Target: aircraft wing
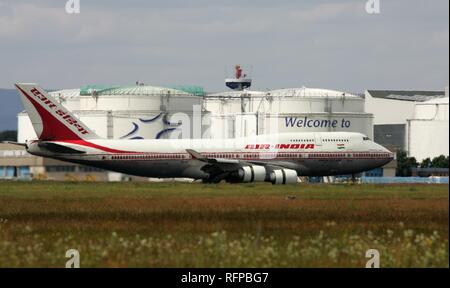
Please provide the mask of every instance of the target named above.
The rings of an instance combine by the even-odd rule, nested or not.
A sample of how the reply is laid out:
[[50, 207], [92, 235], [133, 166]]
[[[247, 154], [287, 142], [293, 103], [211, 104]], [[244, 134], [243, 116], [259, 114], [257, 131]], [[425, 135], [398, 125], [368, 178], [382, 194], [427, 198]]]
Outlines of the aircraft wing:
[[26, 143], [22, 143], [13, 141], [3, 141], [0, 143], [15, 145], [20, 146], [27, 147], [27, 144]]
[[292, 163], [284, 161], [273, 161], [269, 163], [263, 159], [259, 160], [244, 161], [236, 159], [211, 158], [206, 157], [198, 152], [194, 150], [190, 149], [185, 149], [192, 157], [194, 159], [207, 163], [212, 164], [216, 164], [216, 166], [221, 167], [228, 168], [227, 171], [231, 167], [236, 167], [238, 168], [247, 165], [271, 166], [274, 167], [281, 168], [296, 169], [290, 167]]
[[209, 181], [215, 183], [227, 178], [228, 177], [239, 170], [241, 168], [245, 166], [251, 166], [255, 165], [259, 166], [263, 166], [270, 170], [277, 169], [295, 169], [294, 164], [289, 162], [283, 161], [264, 161], [264, 159], [258, 160], [245, 161], [236, 159], [210, 158], [206, 157], [198, 152], [191, 149], [186, 150], [192, 157], [192, 158], [206, 163], [201, 169], [210, 175]]
[[232, 164], [238, 164], [242, 162], [236, 159], [232, 159], [214, 158], [208, 158], [192, 149], [186, 149], [186, 153], [187, 152], [193, 157], [191, 158], [204, 162], [209, 163]]
[[186, 149], [186, 152], [190, 154], [192, 158], [205, 163], [205, 165], [200, 169], [210, 175], [209, 181], [214, 183], [219, 182], [224, 179], [228, 177], [232, 173], [238, 171], [238, 169], [246, 165], [250, 164], [236, 159], [211, 158], [206, 157], [194, 150], [190, 149]]

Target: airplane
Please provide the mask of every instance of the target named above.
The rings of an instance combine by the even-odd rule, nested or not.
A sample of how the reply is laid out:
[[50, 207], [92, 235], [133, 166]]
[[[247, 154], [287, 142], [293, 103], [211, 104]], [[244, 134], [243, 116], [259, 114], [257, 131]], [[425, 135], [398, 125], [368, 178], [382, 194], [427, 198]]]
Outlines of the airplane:
[[24, 145], [30, 154], [137, 176], [157, 178], [190, 178], [209, 183], [218, 183], [222, 181], [233, 183], [268, 182], [275, 184], [284, 184], [297, 183], [300, 176], [325, 176], [354, 174], [380, 167], [392, 161], [395, 155], [380, 145], [372, 141], [365, 135], [359, 133], [341, 132], [317, 132], [281, 133], [231, 139], [179, 139], [125, 140], [105, 139], [100, 137], [50, 95], [36, 84], [18, 83], [16, 86], [39, 139], [14, 144]]

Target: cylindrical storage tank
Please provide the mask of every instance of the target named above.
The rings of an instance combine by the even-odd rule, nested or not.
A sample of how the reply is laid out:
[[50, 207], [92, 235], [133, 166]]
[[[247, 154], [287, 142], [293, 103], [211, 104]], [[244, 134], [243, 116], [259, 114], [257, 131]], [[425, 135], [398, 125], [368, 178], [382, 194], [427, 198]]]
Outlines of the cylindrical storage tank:
[[414, 119], [408, 119], [408, 151], [410, 156], [415, 157], [419, 162], [426, 158], [432, 158], [442, 155], [449, 156], [449, 97], [443, 97], [415, 104]]
[[[290, 132], [330, 132], [334, 131], [359, 132], [373, 138], [373, 115], [365, 112], [364, 97], [357, 95], [333, 90], [304, 88], [281, 89], [264, 92], [260, 91], [239, 91], [211, 94], [205, 95], [204, 108], [211, 112], [213, 120], [211, 129], [217, 136], [226, 135], [233, 135], [237, 137], [258, 134], [264, 134]], [[228, 127], [234, 124], [234, 128]], [[227, 132], [232, 130], [234, 133]]]
[[[132, 86], [130, 87], [115, 87], [99, 89], [89, 89], [80, 95], [80, 109], [87, 124], [101, 121], [102, 133], [98, 133], [108, 138], [129, 139], [160, 139], [169, 138], [174, 135], [179, 135], [181, 131], [188, 131], [192, 135], [193, 113], [196, 105], [201, 112], [202, 97], [176, 89], [151, 86]], [[184, 128], [184, 124], [189, 127]], [[89, 117], [88, 114], [94, 114]]]
[[268, 101], [271, 102], [272, 112], [295, 113], [303, 112], [306, 113], [321, 113], [325, 112], [332, 113], [344, 112], [343, 113], [355, 112], [359, 113], [364, 112], [364, 98], [353, 94], [332, 90], [308, 88], [302, 88], [284, 89], [274, 90], [267, 92]]
[[75, 111], [80, 109], [80, 103], [79, 99], [80, 95], [80, 89], [63, 89], [65, 90], [52, 91], [48, 93], [53, 97], [66, 108], [71, 111]]

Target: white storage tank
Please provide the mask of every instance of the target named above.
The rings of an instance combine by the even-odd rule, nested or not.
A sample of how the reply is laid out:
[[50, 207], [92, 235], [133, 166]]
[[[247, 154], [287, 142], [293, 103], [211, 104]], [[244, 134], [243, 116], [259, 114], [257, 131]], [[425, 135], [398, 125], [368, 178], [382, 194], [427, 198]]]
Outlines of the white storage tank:
[[409, 155], [416, 158], [419, 162], [426, 158], [433, 158], [442, 155], [449, 156], [449, 97], [444, 97], [422, 102], [415, 103], [414, 118], [408, 120], [408, 147]]
[[239, 91], [211, 94], [205, 95], [204, 108], [211, 113], [211, 138], [226, 138], [263, 134], [288, 132], [337, 131], [359, 132], [373, 137], [373, 115], [364, 111], [364, 98], [363, 96], [332, 90], [307, 88], [299, 88], [283, 89], [268, 91]]

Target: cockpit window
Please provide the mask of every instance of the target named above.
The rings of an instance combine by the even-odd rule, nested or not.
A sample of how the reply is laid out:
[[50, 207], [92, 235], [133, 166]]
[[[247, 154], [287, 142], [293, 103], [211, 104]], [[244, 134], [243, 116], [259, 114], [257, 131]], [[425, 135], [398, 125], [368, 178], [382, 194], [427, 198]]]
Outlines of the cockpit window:
[[363, 138], [364, 141], [369, 141], [370, 139], [370, 138], [366, 136], [364, 137]]

